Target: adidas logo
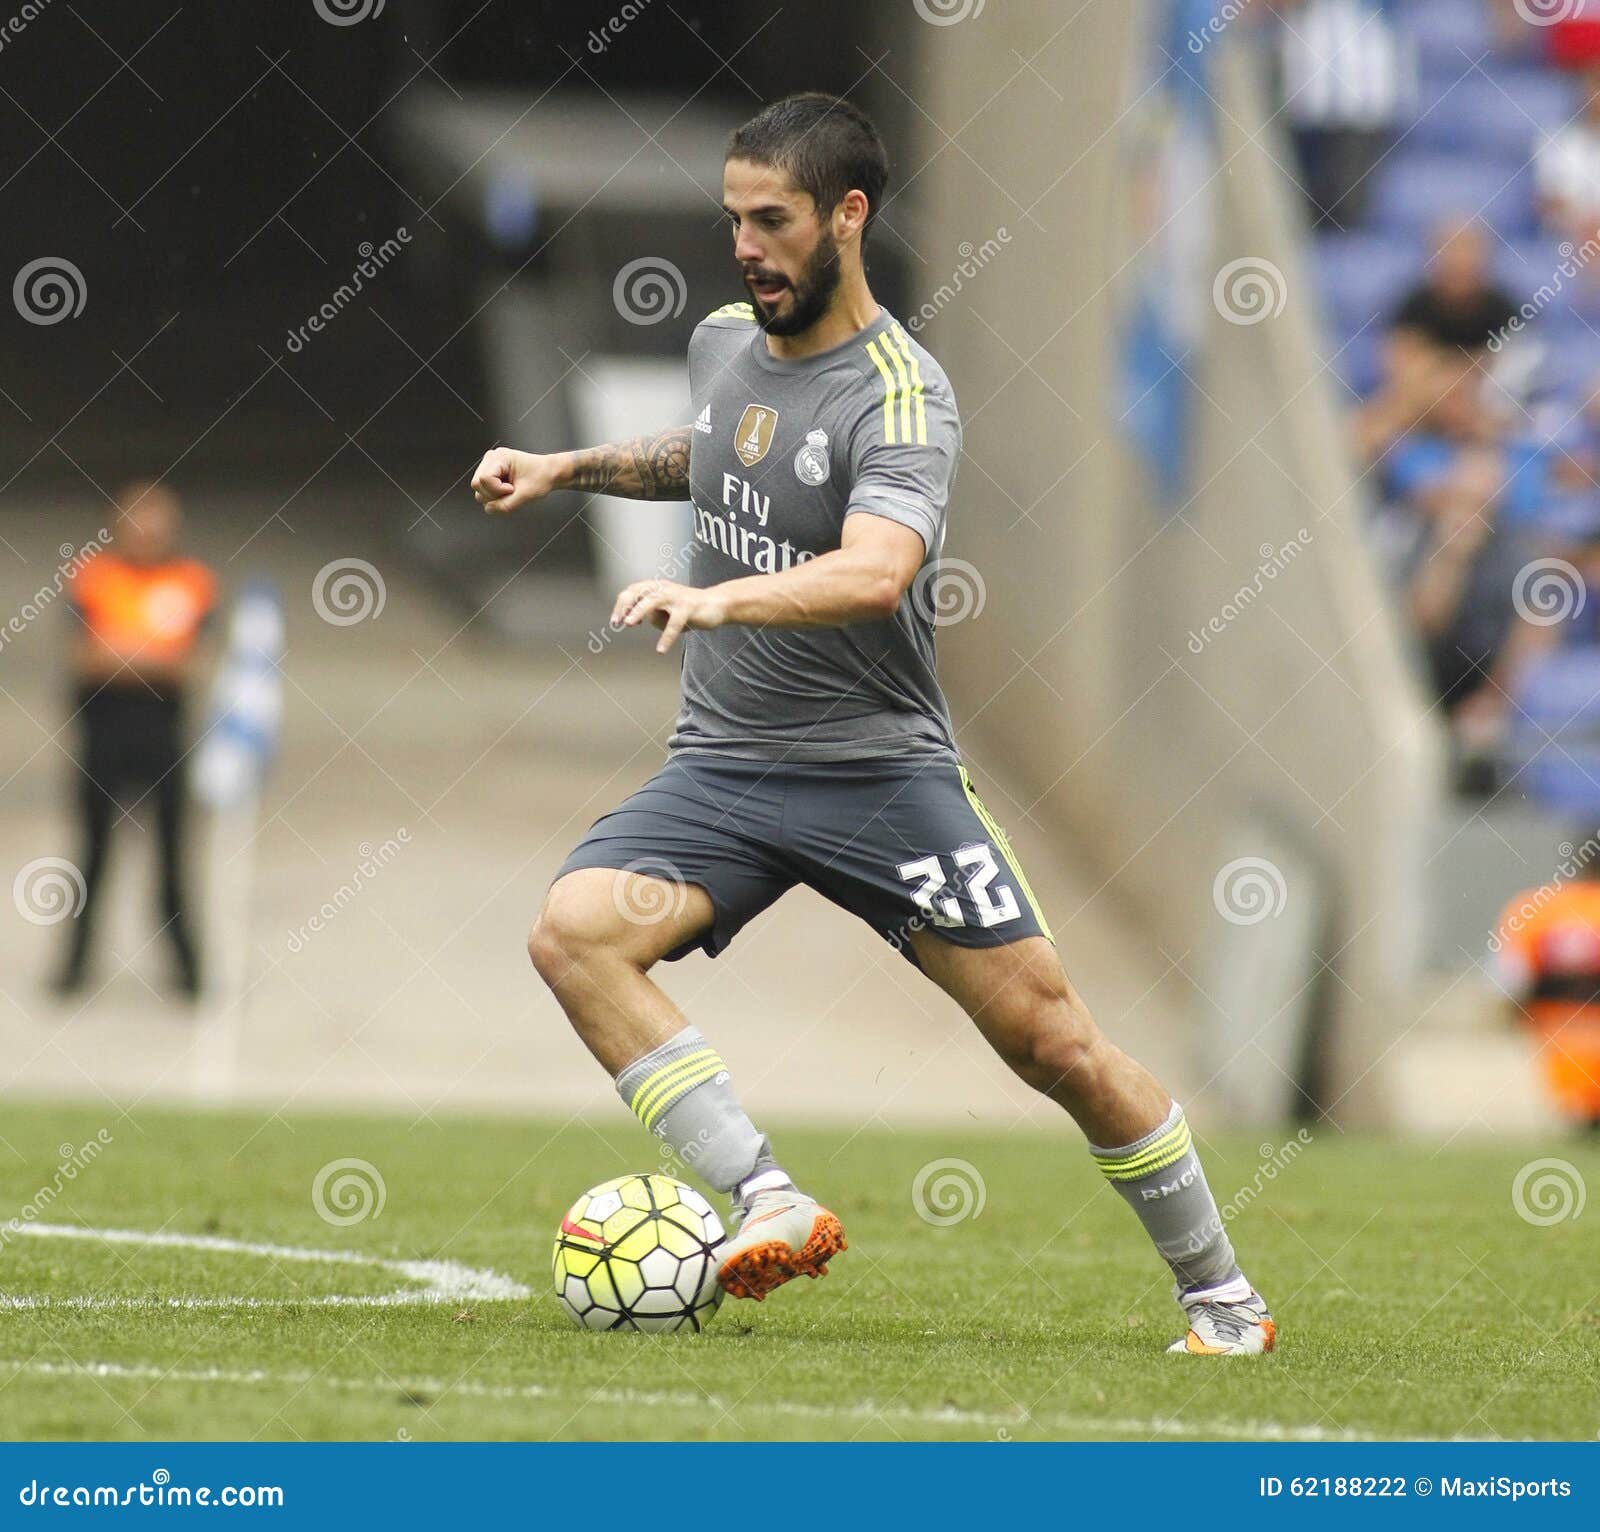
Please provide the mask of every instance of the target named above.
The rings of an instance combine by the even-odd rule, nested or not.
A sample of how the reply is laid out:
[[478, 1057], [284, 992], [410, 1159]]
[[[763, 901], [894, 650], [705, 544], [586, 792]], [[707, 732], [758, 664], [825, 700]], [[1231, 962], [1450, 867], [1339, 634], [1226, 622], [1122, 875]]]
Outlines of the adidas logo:
[[701, 410], [694, 423], [694, 429], [698, 432], [709, 434], [712, 430], [710, 414], [710, 407], [709, 403]]

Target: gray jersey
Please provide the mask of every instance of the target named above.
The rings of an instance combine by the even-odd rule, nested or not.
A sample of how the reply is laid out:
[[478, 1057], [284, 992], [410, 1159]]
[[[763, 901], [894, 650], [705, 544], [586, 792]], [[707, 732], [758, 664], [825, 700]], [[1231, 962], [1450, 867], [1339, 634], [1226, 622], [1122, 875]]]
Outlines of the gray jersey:
[[960, 454], [961, 432], [953, 393], [939, 364], [886, 312], [839, 348], [798, 361], [773, 358], [747, 303], [720, 308], [696, 328], [688, 355], [694, 425], [690, 469], [695, 541], [689, 583], [701, 588], [752, 574], [778, 572], [840, 547], [846, 516], [863, 511], [909, 526], [921, 536], [926, 551], [922, 570], [892, 617], [838, 628], [724, 627], [683, 634], [682, 706], [670, 744], [673, 751], [705, 751], [760, 760], [830, 761], [954, 752], [953, 732], [936, 673], [932, 603], [925, 591], [944, 538], [948, 500]]

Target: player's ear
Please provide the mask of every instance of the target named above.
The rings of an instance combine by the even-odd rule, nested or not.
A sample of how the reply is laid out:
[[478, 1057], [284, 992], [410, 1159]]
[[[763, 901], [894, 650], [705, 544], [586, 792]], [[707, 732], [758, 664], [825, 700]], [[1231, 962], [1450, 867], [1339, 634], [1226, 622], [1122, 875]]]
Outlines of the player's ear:
[[835, 207], [833, 218], [835, 240], [842, 241], [860, 235], [864, 229], [869, 211], [869, 204], [865, 194], [858, 189], [849, 190]]

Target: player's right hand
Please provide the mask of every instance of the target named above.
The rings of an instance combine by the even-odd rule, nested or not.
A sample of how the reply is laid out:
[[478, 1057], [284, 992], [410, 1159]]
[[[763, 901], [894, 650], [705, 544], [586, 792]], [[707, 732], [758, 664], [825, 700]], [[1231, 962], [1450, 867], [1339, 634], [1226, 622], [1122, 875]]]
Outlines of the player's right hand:
[[490, 513], [507, 513], [548, 494], [557, 487], [557, 456], [527, 453], [497, 446], [485, 454], [471, 480], [474, 498]]

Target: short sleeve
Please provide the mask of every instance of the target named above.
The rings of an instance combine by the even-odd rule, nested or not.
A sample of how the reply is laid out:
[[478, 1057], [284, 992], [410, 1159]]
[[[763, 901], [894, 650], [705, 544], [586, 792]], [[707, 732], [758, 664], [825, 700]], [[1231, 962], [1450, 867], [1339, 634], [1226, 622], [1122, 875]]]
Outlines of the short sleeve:
[[882, 359], [884, 376], [872, 390], [873, 400], [857, 421], [850, 447], [852, 483], [845, 515], [864, 511], [903, 524], [920, 534], [927, 553], [936, 555], [942, 543], [949, 501], [961, 452], [961, 428], [953, 396], [942, 378], [928, 379], [909, 349]]

